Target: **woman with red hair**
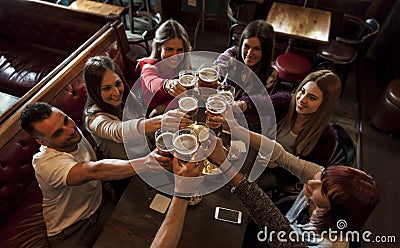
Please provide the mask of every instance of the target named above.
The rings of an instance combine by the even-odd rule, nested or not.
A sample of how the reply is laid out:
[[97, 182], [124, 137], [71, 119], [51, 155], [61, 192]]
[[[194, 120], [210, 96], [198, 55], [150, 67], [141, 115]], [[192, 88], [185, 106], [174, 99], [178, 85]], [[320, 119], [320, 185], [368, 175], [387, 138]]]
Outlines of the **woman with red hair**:
[[[234, 137], [243, 141], [250, 140], [250, 146], [259, 150], [262, 156], [269, 157], [281, 167], [287, 170], [296, 176], [305, 184], [303, 189], [285, 216], [281, 213], [267, 195], [256, 183], [246, 180], [246, 176], [240, 172], [236, 165], [232, 165], [227, 161], [220, 141], [209, 158], [216, 164], [222, 165], [221, 169], [227, 178], [232, 178], [231, 183], [234, 187], [234, 191], [247, 209], [253, 219], [262, 230], [251, 236], [260, 240], [260, 232], [264, 231], [267, 236], [270, 247], [348, 247], [349, 240], [345, 239], [354, 235], [345, 235], [349, 232], [359, 231], [363, 226], [375, 208], [379, 200], [379, 195], [376, 182], [371, 176], [360, 170], [350, 167], [338, 165], [325, 168], [321, 166], [301, 159], [285, 151], [282, 145], [264, 136], [250, 131], [239, 125], [233, 117], [231, 108], [223, 114]], [[257, 243], [265, 247], [264, 243]]]

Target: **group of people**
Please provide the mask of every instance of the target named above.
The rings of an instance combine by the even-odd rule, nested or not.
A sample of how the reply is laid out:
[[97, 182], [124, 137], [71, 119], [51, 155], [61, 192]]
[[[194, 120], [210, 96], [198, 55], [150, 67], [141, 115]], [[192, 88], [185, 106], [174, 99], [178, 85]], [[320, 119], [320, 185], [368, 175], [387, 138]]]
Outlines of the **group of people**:
[[[174, 20], [167, 20], [157, 29], [150, 57], [140, 60], [143, 103], [131, 93], [124, 75], [112, 59], [104, 56], [96, 56], [87, 60], [83, 71], [88, 97], [83, 116], [85, 127], [90, 133], [105, 156], [101, 161], [97, 159], [92, 147], [72, 119], [55, 107], [39, 102], [27, 106], [20, 118], [21, 127], [35, 138], [41, 146], [32, 163], [43, 194], [43, 214], [50, 242], [53, 247], [89, 247], [93, 245], [105, 221], [113, 209], [113, 204], [103, 197], [101, 180], [112, 180], [119, 197], [125, 189], [130, 177], [142, 171], [172, 170], [176, 175], [187, 177], [201, 176], [202, 164], [189, 162], [183, 168], [176, 158], [165, 157], [152, 150], [151, 137], [161, 127], [187, 128], [192, 122], [186, 114], [176, 109], [166, 111], [168, 105], [186, 90], [175, 78], [177, 71], [190, 68], [190, 60], [185, 55], [191, 48], [188, 35], [183, 26]], [[349, 231], [360, 230], [377, 204], [379, 197], [376, 183], [372, 177], [357, 169], [341, 165], [330, 166], [329, 159], [335, 147], [336, 135], [329, 123], [339, 97], [341, 84], [339, 78], [331, 71], [321, 70], [310, 73], [299, 85], [294, 93], [279, 93], [268, 96], [246, 91], [235, 82], [229, 82], [236, 87], [235, 103], [228, 107], [222, 116], [215, 116], [213, 121], [223, 123], [236, 138], [240, 139], [250, 135], [250, 146], [258, 149], [261, 156], [273, 153], [270, 161], [257, 161], [268, 167], [258, 183], [250, 183], [242, 172], [231, 170], [220, 139], [211, 137], [217, 144], [209, 154], [209, 160], [220, 166], [228, 178], [233, 178], [230, 183], [255, 222], [263, 229], [266, 225], [270, 230], [295, 231], [300, 234], [310, 230], [319, 235], [328, 229], [337, 230], [336, 222], [341, 219], [347, 220]], [[257, 20], [248, 24], [242, 35], [239, 45], [228, 49], [215, 61], [215, 65], [226, 66], [231, 57], [245, 64], [259, 79], [270, 94], [278, 74], [273, 65], [274, 37], [273, 28], [263, 20]], [[187, 200], [174, 195], [165, 219], [154, 239], [152, 247], [177, 247], [187, 208]], [[270, 99], [275, 110], [277, 123], [276, 141], [242, 127], [235, 119], [235, 111], [241, 111], [245, 114], [256, 116], [259, 112], [257, 106]], [[293, 180], [292, 175], [298, 177], [305, 186], [285, 217], [269, 198], [266, 191], [277, 186], [274, 181]], [[268, 244], [272, 247], [305, 247], [309, 246], [334, 247], [349, 243], [345, 241], [332, 242], [325, 235], [322, 239], [284, 243], [274, 239]], [[142, 104], [146, 104], [147, 113], [156, 111], [153, 117], [142, 116]], [[123, 116], [129, 98], [129, 119]], [[175, 190], [179, 193], [181, 185], [175, 185]], [[235, 73], [234, 69], [228, 68], [230, 75]]]

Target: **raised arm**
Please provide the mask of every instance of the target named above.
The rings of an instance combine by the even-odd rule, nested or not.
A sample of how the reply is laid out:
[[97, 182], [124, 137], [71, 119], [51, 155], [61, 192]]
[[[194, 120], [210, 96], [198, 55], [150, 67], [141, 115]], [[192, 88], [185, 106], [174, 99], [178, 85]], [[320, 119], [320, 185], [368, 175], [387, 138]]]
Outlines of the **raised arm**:
[[[76, 163], [70, 170], [67, 177], [66, 181], [68, 186], [79, 185], [88, 182], [92, 180], [116, 180], [128, 177], [134, 175], [139, 172], [151, 169], [155, 169], [161, 166], [166, 167], [170, 167], [171, 159], [167, 157], [162, 156], [153, 151], [148, 155], [144, 157], [132, 160], [105, 159], [97, 161], [84, 162]], [[135, 168], [139, 168], [136, 172], [133, 166], [135, 163]]]
[[[235, 192], [253, 219], [263, 231], [266, 226], [267, 233], [262, 234], [260, 238], [267, 237], [275, 231], [275, 235], [272, 236], [272, 240], [265, 241], [271, 247], [307, 247], [304, 243], [292, 241], [282, 242], [277, 238], [276, 234], [281, 231], [285, 232], [287, 234], [293, 231], [288, 220], [281, 213], [263, 190], [262, 191], [256, 183], [250, 183], [242, 173], [232, 169], [230, 163], [226, 160], [226, 156], [222, 148], [222, 142], [216, 142], [216, 147], [208, 159], [210, 159], [218, 164], [224, 173], [225, 177], [233, 179], [229, 183], [235, 187], [234, 193]], [[287, 235], [285, 238], [288, 239]]]
[[[172, 248], [177, 247], [180, 239], [187, 209], [188, 201], [185, 199], [174, 196], [170, 207], [165, 218], [152, 243], [151, 248]], [[188, 189], [181, 188], [186, 184], [182, 181], [178, 180], [179, 176], [184, 177], [195, 177], [200, 176], [203, 168], [202, 163], [191, 162], [182, 167], [178, 162], [177, 158], [173, 158], [173, 166], [174, 172], [178, 177], [175, 177], [175, 192], [184, 192]], [[196, 181], [201, 183], [201, 179]], [[181, 185], [180, 182], [183, 182]]]
[[158, 72], [155, 66], [151, 65], [146, 65], [142, 68], [141, 77], [142, 81], [143, 99], [147, 106], [152, 109], [159, 105], [170, 101], [173, 97], [166, 92], [163, 88], [163, 84], [168, 79], [160, 77]]
[[283, 147], [278, 143], [258, 133], [252, 132], [245, 128], [239, 125], [233, 117], [233, 113], [231, 108], [227, 108], [229, 109], [224, 113], [224, 117], [230, 128], [232, 135], [239, 139], [243, 141], [249, 140], [250, 146], [255, 149], [259, 149], [260, 154], [265, 157], [271, 157], [272, 161], [277, 163], [280, 166], [286, 169], [296, 176], [302, 181], [305, 182], [312, 178], [316, 173], [322, 171], [323, 167], [313, 163], [300, 159], [285, 151]]

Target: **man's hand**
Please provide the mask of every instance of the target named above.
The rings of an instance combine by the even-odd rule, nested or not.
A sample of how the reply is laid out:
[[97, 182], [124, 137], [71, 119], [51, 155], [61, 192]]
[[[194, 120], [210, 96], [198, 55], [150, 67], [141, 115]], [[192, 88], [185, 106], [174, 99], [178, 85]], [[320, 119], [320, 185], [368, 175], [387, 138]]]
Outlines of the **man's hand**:
[[163, 168], [167, 170], [172, 170], [173, 166], [172, 163], [172, 159], [169, 157], [163, 156], [157, 153], [157, 149], [156, 149], [146, 156], [145, 164], [146, 164], [148, 169], [153, 170], [160, 170]]
[[193, 194], [202, 182], [204, 178], [201, 176], [204, 165], [203, 161], [193, 162], [189, 162], [183, 167], [175, 156], [173, 159], [173, 169], [175, 176], [175, 192], [182, 195]]
[[189, 125], [193, 123], [192, 122], [185, 113], [184, 113], [177, 109], [173, 110], [171, 110], [162, 115], [161, 128], [167, 130], [172, 131], [176, 131], [180, 129], [185, 128]]

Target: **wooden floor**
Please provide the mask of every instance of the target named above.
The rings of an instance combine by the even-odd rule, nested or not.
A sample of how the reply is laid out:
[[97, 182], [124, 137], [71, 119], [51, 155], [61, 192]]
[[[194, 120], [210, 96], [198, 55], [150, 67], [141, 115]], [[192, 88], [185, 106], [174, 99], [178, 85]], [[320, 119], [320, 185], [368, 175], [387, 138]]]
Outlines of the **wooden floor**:
[[[379, 204], [364, 228], [372, 232], [372, 238], [376, 235], [395, 235], [397, 239], [400, 239], [400, 227], [399, 223], [400, 215], [400, 180], [398, 180], [400, 175], [400, 139], [382, 133], [369, 124], [369, 119], [379, 95], [376, 85], [377, 79], [374, 68], [374, 61], [368, 60], [361, 60], [359, 65], [354, 67], [350, 74], [338, 107], [332, 121], [339, 123], [343, 126], [353, 139], [357, 147], [358, 152], [355, 166], [357, 166], [373, 176], [376, 180], [380, 189], [381, 196]], [[207, 50], [219, 52], [224, 51], [227, 45], [228, 39], [228, 35], [217, 32], [207, 31], [199, 33], [197, 39], [197, 48], [194, 50]], [[361, 247], [399, 247], [398, 245], [385, 243], [386, 244], [368, 243], [363, 242]], [[194, 32], [193, 28], [188, 27], [193, 45]]]
[[[372, 175], [376, 180], [381, 193], [380, 198], [380, 203], [365, 227], [366, 230], [370, 230], [375, 235], [396, 235], [399, 244], [400, 241], [400, 226], [399, 222], [400, 216], [400, 183], [399, 179], [400, 171], [400, 138], [387, 135], [379, 131], [370, 124], [370, 117], [373, 112], [380, 93], [377, 86], [379, 79], [375, 73], [375, 69], [374, 61], [370, 60], [363, 60], [357, 69], [358, 80], [360, 91], [360, 112], [361, 116], [360, 123], [360, 148], [361, 152], [360, 163], [363, 169]], [[384, 244], [370, 243], [363, 246], [366, 247], [399, 247], [398, 244]]]

